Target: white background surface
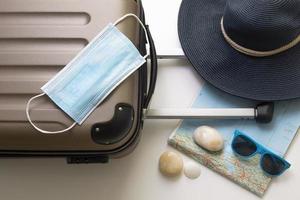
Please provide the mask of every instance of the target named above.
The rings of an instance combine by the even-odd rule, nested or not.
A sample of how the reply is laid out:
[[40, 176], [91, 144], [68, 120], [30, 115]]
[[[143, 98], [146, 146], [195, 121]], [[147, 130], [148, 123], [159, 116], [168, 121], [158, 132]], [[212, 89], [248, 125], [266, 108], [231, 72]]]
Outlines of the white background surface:
[[[101, 199], [110, 200], [138, 200], [169, 199], [175, 200], [184, 199], [191, 200], [196, 199], [209, 200], [228, 199], [232, 200], [239, 199], [259, 199], [258, 197], [205, 167], [201, 166], [202, 174], [197, 180], [189, 180], [183, 175], [175, 179], [169, 179], [162, 176], [158, 170], [158, 158], [163, 151], [173, 148], [167, 146], [167, 138], [178, 124], [178, 120], [147, 120], [144, 126], [143, 135], [139, 145], [133, 153], [121, 159], [113, 160], [108, 164], [74, 165], [67, 165], [64, 159], [0, 159], [0, 199], [7, 200], [13, 199], [32, 200], [61, 200], [97, 200]], [[197, 93], [200, 85], [200, 80], [190, 65], [184, 60], [159, 61], [159, 70], [157, 88], [152, 103], [152, 107], [188, 107]], [[146, 17], [151, 28], [158, 50], [180, 47], [177, 37], [177, 16], [180, 0], [143, 0], [146, 12]], [[282, 199], [296, 200], [300, 199], [300, 155], [300, 140], [298, 135], [289, 151], [287, 158], [292, 164], [291, 169], [284, 175], [274, 180], [263, 199], [277, 200]], [[185, 161], [190, 159], [183, 155]]]

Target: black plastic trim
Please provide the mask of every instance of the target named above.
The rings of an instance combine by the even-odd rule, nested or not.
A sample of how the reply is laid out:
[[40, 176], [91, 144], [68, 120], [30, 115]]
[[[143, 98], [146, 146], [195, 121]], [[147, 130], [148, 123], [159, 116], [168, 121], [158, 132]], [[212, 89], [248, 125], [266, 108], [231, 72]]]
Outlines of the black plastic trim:
[[110, 145], [116, 143], [120, 141], [126, 137], [130, 131], [133, 125], [134, 119], [134, 110], [132, 106], [128, 104], [124, 103], [120, 103], [115, 106], [115, 108], [114, 115], [110, 121], [104, 122], [94, 124], [91, 129], [91, 136], [94, 142], [99, 144]]
[[109, 161], [109, 157], [106, 155], [100, 155], [90, 156], [92, 155], [86, 156], [86, 155], [84, 156], [75, 156], [67, 157], [67, 163], [70, 164], [80, 164], [97, 163], [108, 163]]
[[146, 29], [149, 40], [150, 52], [151, 67], [150, 70], [151, 70], [150, 77], [149, 87], [147, 96], [144, 104], [144, 108], [147, 108], [149, 105], [151, 99], [154, 92], [156, 83], [157, 75], [157, 58], [156, 51], [152, 36], [148, 25], [146, 25]]

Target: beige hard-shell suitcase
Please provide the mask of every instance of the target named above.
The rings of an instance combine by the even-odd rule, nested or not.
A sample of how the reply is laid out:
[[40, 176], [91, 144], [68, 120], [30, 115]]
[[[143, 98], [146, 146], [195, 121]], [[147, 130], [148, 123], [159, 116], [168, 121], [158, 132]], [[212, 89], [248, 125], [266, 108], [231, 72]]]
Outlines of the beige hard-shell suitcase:
[[[76, 126], [70, 131], [62, 134], [46, 135], [38, 132], [28, 123], [25, 112], [26, 104], [29, 98], [41, 92], [40, 88], [60, 70], [108, 24], [128, 13], [133, 13], [139, 16], [144, 23], [143, 7], [139, 1], [131, 0], [37, 0], [0, 0], [0, 156], [61, 156], [66, 157], [69, 163], [107, 162], [111, 158], [123, 156], [130, 152], [138, 142], [143, 121], [143, 109], [147, 107], [154, 89], [156, 74], [156, 58], [154, 45], [150, 34], [150, 49], [151, 67], [148, 71], [146, 64], [123, 82], [106, 99], [88, 118], [81, 126]], [[34, 122], [41, 127], [48, 130], [59, 130], [65, 128], [71, 124], [72, 120], [57, 107], [48, 97], [45, 96], [31, 104], [31, 115]], [[146, 53], [146, 42], [144, 33], [134, 19], [128, 19], [118, 26], [120, 30], [132, 40], [142, 54]], [[147, 83], [147, 73], [150, 73], [149, 83]]]

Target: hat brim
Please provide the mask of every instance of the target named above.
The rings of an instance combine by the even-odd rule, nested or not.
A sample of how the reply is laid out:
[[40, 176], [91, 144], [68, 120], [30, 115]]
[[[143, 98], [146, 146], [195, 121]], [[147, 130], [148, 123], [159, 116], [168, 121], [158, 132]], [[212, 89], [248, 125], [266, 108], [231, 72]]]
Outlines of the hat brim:
[[296, 98], [300, 97], [300, 44], [299, 44], [288, 50], [279, 54], [267, 57], [258, 58], [242, 54], [231, 47], [225, 40], [221, 32], [220, 22], [226, 4], [226, 0], [182, 0], [178, 18], [178, 32], [181, 45], [185, 54], [198, 73], [207, 81], [216, 87], [233, 95], [255, 100], [268, 101], [283, 100]]

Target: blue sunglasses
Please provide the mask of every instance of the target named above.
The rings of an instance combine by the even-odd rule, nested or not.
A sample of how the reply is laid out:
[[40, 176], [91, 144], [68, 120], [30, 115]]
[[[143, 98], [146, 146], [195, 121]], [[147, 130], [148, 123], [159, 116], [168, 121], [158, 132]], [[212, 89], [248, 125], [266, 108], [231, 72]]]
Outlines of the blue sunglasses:
[[275, 154], [263, 146], [256, 142], [251, 138], [248, 136], [237, 130], [234, 132], [234, 136], [231, 145], [233, 151], [238, 155], [245, 158], [249, 158], [253, 156], [258, 153], [261, 154], [260, 162], [260, 166], [263, 171], [267, 174], [272, 176], [276, 176], [281, 175], [284, 171], [290, 167], [290, 164], [285, 160], [281, 157]]

